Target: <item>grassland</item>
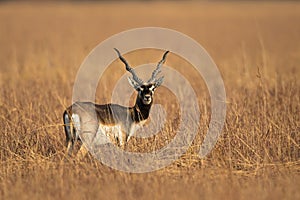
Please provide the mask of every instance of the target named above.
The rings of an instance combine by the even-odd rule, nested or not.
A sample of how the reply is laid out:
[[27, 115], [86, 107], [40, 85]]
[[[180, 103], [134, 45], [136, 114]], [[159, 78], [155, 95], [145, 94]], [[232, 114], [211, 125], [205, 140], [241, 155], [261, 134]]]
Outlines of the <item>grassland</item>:
[[[169, 2], [161, 3], [88, 3], [33, 4], [0, 3], [0, 163], [0, 199], [7, 199], [218, 199], [300, 199], [300, 114], [300, 4], [295, 2], [281, 3], [173, 3]], [[64, 135], [61, 118], [63, 111], [71, 102], [73, 85], [78, 68], [85, 57], [96, 45], [111, 35], [130, 28], [145, 26], [158, 26], [170, 28], [186, 33], [203, 45], [215, 61], [223, 77], [227, 95], [227, 117], [223, 133], [216, 146], [209, 156], [204, 159], [198, 159], [197, 153], [209, 121], [210, 105], [207, 90], [199, 77], [193, 77], [193, 72], [184, 61], [172, 55], [167, 63], [192, 80], [192, 85], [198, 86], [196, 91], [202, 116], [198, 135], [188, 152], [170, 166], [155, 172], [143, 174], [130, 174], [110, 169], [91, 156], [79, 161], [65, 156]], [[163, 95], [166, 89], [162, 88], [157, 91], [155, 100], [173, 113], [162, 135], [172, 138], [176, 124], [172, 122], [172, 116], [178, 114], [176, 102], [171, 93], [166, 99]], [[105, 103], [109, 98], [111, 85], [125, 71], [121, 69], [113, 73], [106, 73], [110, 81], [104, 80], [100, 83], [96, 102]], [[142, 151], [150, 151], [153, 145], [162, 146], [166, 141], [159, 134], [153, 144], [154, 138], [147, 140], [132, 139], [131, 150]], [[160, 57], [160, 52], [150, 51], [144, 55], [128, 54], [128, 59], [134, 65]]]

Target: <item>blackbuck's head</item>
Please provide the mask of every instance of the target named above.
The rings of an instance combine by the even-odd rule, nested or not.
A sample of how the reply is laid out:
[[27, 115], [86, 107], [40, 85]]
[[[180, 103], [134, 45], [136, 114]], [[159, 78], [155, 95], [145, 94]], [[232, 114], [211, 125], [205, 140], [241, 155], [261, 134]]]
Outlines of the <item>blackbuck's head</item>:
[[132, 74], [132, 77], [128, 77], [128, 80], [132, 87], [137, 91], [138, 91], [138, 99], [142, 100], [142, 103], [146, 105], [150, 105], [151, 104], [153, 100], [153, 96], [155, 89], [161, 85], [163, 81], [164, 77], [164, 76], [157, 78], [157, 75], [161, 72], [161, 68], [164, 63], [166, 59], [166, 57], [169, 52], [170, 51], [166, 51], [163, 55], [162, 59], [158, 62], [156, 69], [152, 72], [152, 75], [150, 79], [146, 82], [145, 82], [138, 77], [135, 72], [133, 68], [130, 67], [130, 66], [125, 59], [120, 53], [118, 49], [115, 48], [120, 60], [125, 64], [126, 70]]

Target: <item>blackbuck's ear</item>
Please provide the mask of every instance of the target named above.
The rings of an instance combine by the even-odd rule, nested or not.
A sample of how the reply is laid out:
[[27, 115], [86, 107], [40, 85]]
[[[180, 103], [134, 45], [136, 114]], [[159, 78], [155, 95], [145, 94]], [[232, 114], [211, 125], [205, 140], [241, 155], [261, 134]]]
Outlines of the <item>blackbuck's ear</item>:
[[155, 89], [160, 86], [163, 82], [164, 78], [164, 76], [161, 77], [155, 81], [154, 86], [155, 84]]
[[134, 81], [131, 77], [128, 77], [128, 81], [133, 88], [138, 91], [140, 87], [140, 85]]

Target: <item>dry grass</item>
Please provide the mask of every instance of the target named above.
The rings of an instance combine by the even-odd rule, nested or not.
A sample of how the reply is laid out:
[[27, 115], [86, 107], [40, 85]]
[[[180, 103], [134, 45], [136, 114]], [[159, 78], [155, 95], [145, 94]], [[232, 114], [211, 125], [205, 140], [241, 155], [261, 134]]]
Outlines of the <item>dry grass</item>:
[[[145, 199], [299, 199], [300, 167], [300, 83], [299, 79], [300, 71], [300, 4], [295, 3], [146, 3], [130, 3], [76, 4], [24, 4], [4, 3], [0, 4], [0, 136], [0, 194], [3, 199]], [[180, 71], [191, 80], [193, 85], [200, 85], [196, 91], [199, 98], [199, 106], [203, 115], [197, 138], [188, 152], [172, 165], [159, 171], [143, 174], [128, 174], [110, 169], [91, 157], [78, 161], [65, 157], [64, 136], [62, 125], [62, 112], [71, 102], [72, 85], [77, 71], [83, 59], [94, 46], [111, 35], [130, 28], [143, 26], [161, 26], [175, 29], [183, 32], [194, 38], [206, 48], [218, 65], [224, 80], [227, 92], [227, 118], [223, 134], [215, 148], [207, 158], [200, 160], [197, 156], [198, 149], [209, 120], [209, 98], [204, 84], [193, 76], [193, 71], [187, 70], [187, 63], [172, 55], [167, 63]], [[176, 128], [173, 116], [177, 115], [176, 99], [170, 94], [168, 99], [162, 96], [165, 89], [161, 88], [156, 95], [156, 101], [164, 105], [170, 112], [175, 112], [171, 116], [163, 133], [170, 139]], [[159, 135], [157, 140], [134, 140], [133, 150], [144, 151], [161, 146], [166, 142]], [[124, 71], [120, 70], [111, 76], [111, 82], [103, 81], [99, 88], [98, 103], [104, 103], [109, 96], [109, 87]], [[160, 57], [160, 52], [150, 51], [143, 57], [127, 55], [133, 65]], [[171, 100], [172, 104], [167, 104], [166, 100]]]

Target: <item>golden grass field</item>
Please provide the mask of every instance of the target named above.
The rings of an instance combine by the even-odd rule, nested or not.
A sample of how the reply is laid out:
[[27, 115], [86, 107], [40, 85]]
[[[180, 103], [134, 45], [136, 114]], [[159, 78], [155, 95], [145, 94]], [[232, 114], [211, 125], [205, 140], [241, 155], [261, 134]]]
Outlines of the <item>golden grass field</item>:
[[[296, 2], [241, 3], [237, 2], [225, 3], [170, 2], [90, 3], [51, 3], [0, 3], [0, 184], [0, 199], [300, 199], [300, 79], [300, 4]], [[166, 168], [154, 172], [142, 174], [130, 174], [111, 169], [89, 155], [81, 160], [65, 155], [65, 138], [62, 122], [62, 114], [65, 108], [71, 104], [73, 83], [80, 65], [89, 52], [99, 43], [113, 34], [132, 28], [146, 26], [158, 26], [178, 30], [194, 38], [208, 51], [218, 66], [226, 87], [227, 101], [227, 117], [223, 132], [212, 152], [204, 159], [199, 159], [197, 153], [208, 126], [210, 109], [209, 96], [201, 77], [194, 77], [194, 73], [185, 61], [171, 54], [167, 63], [189, 78], [196, 88], [201, 116], [199, 131], [193, 144], [186, 154]], [[177, 125], [174, 121], [178, 115], [178, 106], [174, 97], [167, 89], [162, 87], [155, 93], [155, 101], [162, 104], [169, 112], [167, 124], [161, 134], [146, 140], [133, 138], [128, 148], [134, 151], [142, 152], [161, 147], [173, 137]], [[120, 62], [116, 61], [116, 71], [107, 73], [108, 79], [100, 82], [97, 97], [97, 103], [107, 103], [112, 85], [125, 71]], [[133, 66], [149, 61], [157, 62], [162, 52], [148, 50], [141, 54], [133, 52], [125, 56]]]

